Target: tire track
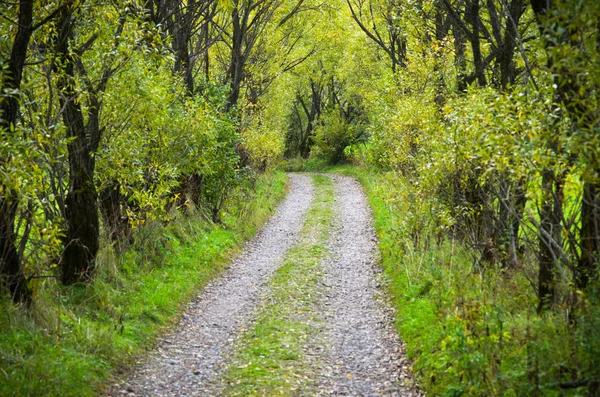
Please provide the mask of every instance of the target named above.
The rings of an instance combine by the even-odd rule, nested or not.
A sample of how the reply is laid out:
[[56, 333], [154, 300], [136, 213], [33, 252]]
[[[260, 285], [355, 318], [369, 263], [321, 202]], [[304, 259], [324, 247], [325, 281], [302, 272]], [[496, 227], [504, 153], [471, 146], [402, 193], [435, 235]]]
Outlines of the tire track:
[[328, 299], [325, 304], [326, 328], [324, 339], [329, 351], [322, 373], [319, 388], [321, 395], [336, 395], [367, 396], [378, 395], [419, 396], [418, 392], [411, 386], [412, 380], [408, 371], [409, 365], [398, 336], [393, 327], [393, 311], [383, 298], [376, 264], [377, 240], [373, 229], [370, 209], [360, 186], [354, 178], [332, 175], [335, 182], [338, 223], [329, 247], [333, 255], [325, 270], [325, 282], [328, 287]]

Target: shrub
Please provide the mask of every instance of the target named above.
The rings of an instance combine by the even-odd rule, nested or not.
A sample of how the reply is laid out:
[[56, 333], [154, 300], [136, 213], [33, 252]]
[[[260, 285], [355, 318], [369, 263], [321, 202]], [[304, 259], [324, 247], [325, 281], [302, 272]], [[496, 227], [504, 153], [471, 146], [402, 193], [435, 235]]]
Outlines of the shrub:
[[337, 108], [322, 115], [320, 119], [320, 123], [315, 130], [315, 146], [311, 153], [312, 156], [321, 158], [332, 164], [336, 164], [348, 160], [346, 154], [347, 148], [358, 143], [361, 132], [362, 125], [348, 122], [340, 113]]

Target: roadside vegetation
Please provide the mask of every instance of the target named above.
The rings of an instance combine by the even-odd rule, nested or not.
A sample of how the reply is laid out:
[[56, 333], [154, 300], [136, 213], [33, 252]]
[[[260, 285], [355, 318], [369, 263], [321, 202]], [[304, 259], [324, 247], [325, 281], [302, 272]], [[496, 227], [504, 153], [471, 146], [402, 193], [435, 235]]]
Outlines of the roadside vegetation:
[[347, 166], [332, 169], [358, 178], [364, 186], [373, 209], [381, 256], [381, 264], [390, 282], [388, 286], [397, 313], [396, 326], [406, 345], [408, 356], [413, 362], [413, 370], [422, 389], [433, 395], [557, 395], [594, 395], [593, 382], [598, 376], [599, 307], [597, 286], [589, 290], [585, 303], [581, 303], [576, 314], [569, 318], [569, 309], [565, 307], [539, 315], [537, 311], [538, 297], [527, 276], [517, 271], [508, 271], [500, 266], [481, 267], [475, 259], [472, 247], [451, 236], [441, 236], [431, 210], [431, 204], [416, 197], [413, 190], [394, 173], [383, 173]]

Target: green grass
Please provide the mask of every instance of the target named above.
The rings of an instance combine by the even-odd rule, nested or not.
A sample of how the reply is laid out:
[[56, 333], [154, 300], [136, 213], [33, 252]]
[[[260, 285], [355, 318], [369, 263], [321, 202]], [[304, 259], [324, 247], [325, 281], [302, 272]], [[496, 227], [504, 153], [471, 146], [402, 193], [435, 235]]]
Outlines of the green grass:
[[232, 198], [224, 217], [225, 225], [213, 225], [194, 217], [180, 217], [167, 226], [148, 225], [137, 233], [137, 243], [120, 258], [115, 258], [111, 250], [104, 247], [99, 259], [99, 269], [94, 283], [65, 288], [60, 287], [51, 279], [37, 285], [34, 306], [31, 310], [23, 310], [6, 302], [0, 302], [0, 396], [92, 396], [102, 392], [110, 382], [112, 377], [130, 364], [155, 342], [157, 337], [173, 323], [189, 301], [212, 278], [220, 273], [227, 259], [234, 254], [244, 240], [252, 236], [266, 220], [285, 193], [286, 177], [282, 172], [260, 177], [253, 188], [256, 193], [240, 192]]
[[312, 384], [312, 369], [305, 356], [303, 348], [318, 331], [314, 324], [321, 321], [315, 308], [316, 298], [319, 293], [319, 280], [322, 274], [322, 262], [327, 254], [326, 243], [332, 220], [333, 190], [331, 178], [315, 175], [314, 179], [316, 190], [315, 202], [309, 211], [301, 235], [300, 242], [287, 252], [283, 264], [274, 274], [268, 284], [268, 294], [259, 310], [255, 321], [247, 332], [241, 337], [231, 364], [224, 377], [226, 384], [225, 395], [236, 396], [257, 395], [261, 396], [286, 395], [295, 395], [308, 392]]

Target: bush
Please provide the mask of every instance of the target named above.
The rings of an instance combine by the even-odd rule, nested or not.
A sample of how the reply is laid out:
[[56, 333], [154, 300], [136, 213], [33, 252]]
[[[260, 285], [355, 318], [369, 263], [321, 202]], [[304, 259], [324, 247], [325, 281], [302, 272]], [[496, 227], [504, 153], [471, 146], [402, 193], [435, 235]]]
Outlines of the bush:
[[322, 115], [320, 119], [320, 123], [315, 130], [315, 145], [311, 152], [311, 156], [320, 158], [331, 164], [337, 164], [348, 160], [346, 154], [347, 148], [358, 143], [362, 125], [349, 123], [340, 113], [337, 108]]

